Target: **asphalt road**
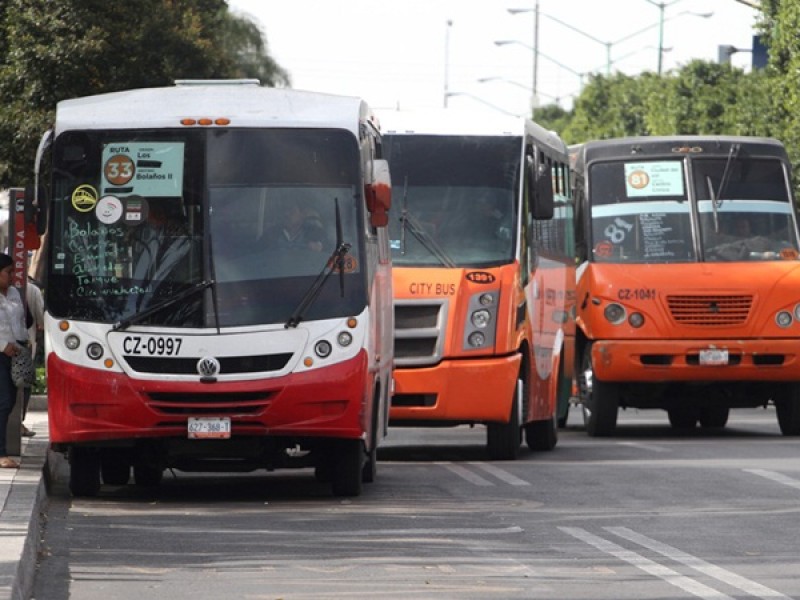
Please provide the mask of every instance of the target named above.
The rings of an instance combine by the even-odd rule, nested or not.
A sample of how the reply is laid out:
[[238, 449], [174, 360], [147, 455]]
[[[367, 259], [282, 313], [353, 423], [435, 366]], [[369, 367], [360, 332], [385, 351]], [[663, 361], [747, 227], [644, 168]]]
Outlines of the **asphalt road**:
[[483, 428], [429, 429], [393, 429], [380, 452], [378, 479], [357, 499], [332, 498], [328, 485], [316, 483], [310, 471], [226, 475], [168, 474], [156, 492], [127, 487], [104, 487], [98, 499], [71, 499], [66, 487], [66, 473], [61, 471], [51, 496], [35, 589], [35, 599], [69, 600], [174, 598], [209, 599], [417, 599], [421, 598], [500, 599], [530, 598], [588, 600], [715, 598], [800, 598], [800, 438], [781, 437], [773, 410], [738, 410], [723, 431], [674, 432], [661, 411], [623, 412], [615, 438], [588, 438], [575, 412], [553, 452], [525, 452], [514, 462], [488, 462], [485, 457]]

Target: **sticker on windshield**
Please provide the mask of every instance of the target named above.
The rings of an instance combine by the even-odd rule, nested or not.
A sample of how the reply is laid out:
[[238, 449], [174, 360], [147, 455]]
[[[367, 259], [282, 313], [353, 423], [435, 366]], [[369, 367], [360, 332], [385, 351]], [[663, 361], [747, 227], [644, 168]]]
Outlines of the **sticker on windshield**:
[[102, 156], [103, 166], [101, 187], [103, 194], [135, 194], [146, 197], [182, 197], [184, 157], [184, 144], [179, 142], [117, 142], [104, 145]]
[[684, 194], [684, 184], [682, 164], [680, 161], [662, 161], [656, 162], [625, 163], [625, 185], [627, 197], [677, 196], [681, 198]]
[[71, 198], [72, 205], [75, 210], [85, 213], [94, 209], [98, 201], [98, 191], [91, 185], [85, 184], [83, 185], [79, 185], [73, 192]]
[[123, 212], [123, 206], [121, 200], [113, 196], [105, 196], [98, 201], [95, 211], [95, 215], [100, 222], [104, 224], [109, 225], [116, 223], [121, 219]]

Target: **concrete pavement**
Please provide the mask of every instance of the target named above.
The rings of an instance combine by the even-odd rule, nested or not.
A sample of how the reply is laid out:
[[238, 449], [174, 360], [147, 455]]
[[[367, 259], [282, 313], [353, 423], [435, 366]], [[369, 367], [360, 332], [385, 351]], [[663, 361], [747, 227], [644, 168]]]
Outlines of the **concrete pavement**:
[[0, 600], [27, 600], [31, 596], [38, 557], [42, 520], [41, 516], [46, 508], [47, 498], [47, 460], [49, 444], [46, 398], [33, 396], [30, 402], [25, 425], [37, 432], [33, 438], [22, 438], [20, 469], [0, 469]]

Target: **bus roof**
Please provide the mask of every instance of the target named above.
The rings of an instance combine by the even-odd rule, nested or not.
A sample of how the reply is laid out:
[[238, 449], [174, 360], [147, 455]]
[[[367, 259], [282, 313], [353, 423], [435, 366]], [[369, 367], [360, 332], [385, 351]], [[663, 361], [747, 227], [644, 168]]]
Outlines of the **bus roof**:
[[748, 154], [786, 158], [786, 150], [781, 142], [773, 138], [719, 135], [688, 135], [684, 136], [643, 136], [590, 141], [583, 144], [577, 144], [569, 148], [576, 153], [576, 168], [581, 171], [589, 161], [610, 159], [672, 157], [683, 153], [695, 156], [706, 154], [720, 156], [726, 156], [733, 145], [738, 144], [747, 148]]
[[255, 81], [232, 80], [228, 83], [221, 81], [184, 81], [173, 87], [135, 89], [66, 100], [57, 103], [55, 135], [67, 130], [152, 128], [180, 128], [182, 118], [230, 118], [230, 127], [309, 128], [332, 128], [349, 130], [358, 136], [359, 123], [369, 118], [369, 109], [364, 101], [358, 98], [303, 91], [262, 87]]
[[376, 111], [383, 135], [405, 135], [409, 134], [424, 135], [520, 136], [526, 133], [537, 138], [541, 143], [566, 154], [566, 146], [557, 134], [540, 126], [530, 119], [519, 117], [498, 115], [449, 109], [407, 110], [392, 110]]

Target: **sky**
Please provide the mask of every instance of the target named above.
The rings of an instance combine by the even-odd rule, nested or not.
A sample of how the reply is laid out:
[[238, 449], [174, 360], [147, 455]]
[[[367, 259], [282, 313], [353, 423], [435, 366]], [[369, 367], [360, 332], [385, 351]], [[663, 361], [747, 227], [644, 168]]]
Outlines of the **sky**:
[[[740, 50], [731, 56], [732, 65], [749, 70], [754, 29], [758, 11], [734, 0], [239, 0], [227, 0], [232, 11], [250, 16], [260, 27], [267, 41], [269, 53], [289, 74], [293, 88], [362, 97], [375, 109], [446, 107], [530, 115], [536, 51], [536, 88], [539, 105], [556, 102], [569, 110], [589, 72], [606, 73], [610, 54], [611, 70], [633, 75], [646, 71], [658, 71], [659, 26], [663, 10], [662, 72], [673, 69], [694, 59], [717, 61], [719, 45], [730, 45]], [[539, 2], [538, 37], [535, 33], [534, 5]], [[523, 9], [514, 15], [509, 9]]]

